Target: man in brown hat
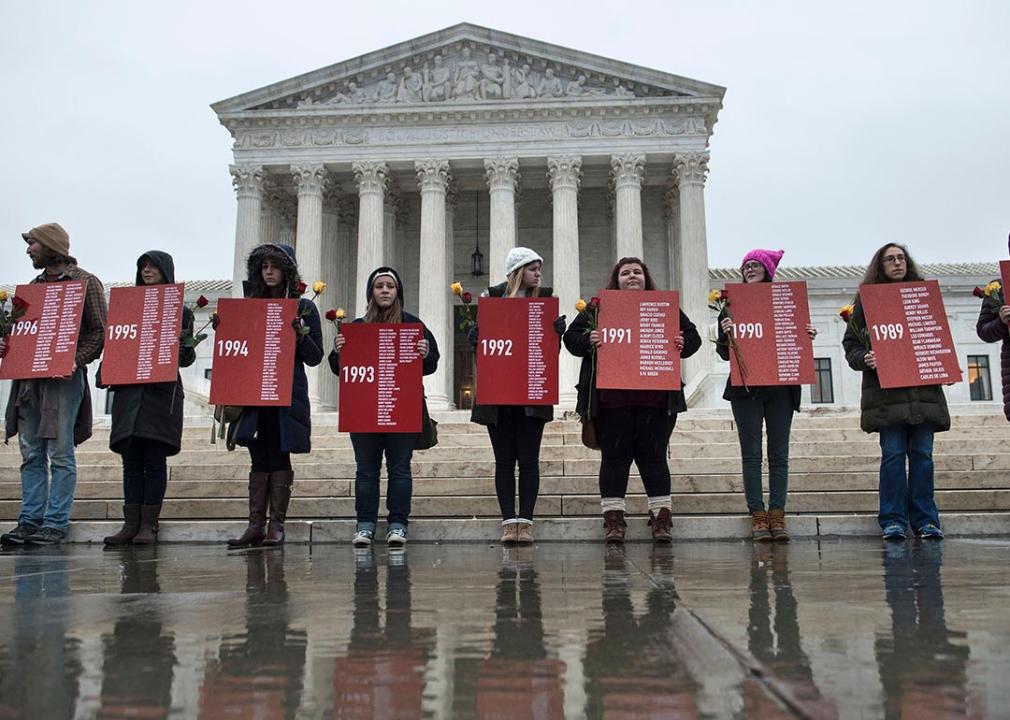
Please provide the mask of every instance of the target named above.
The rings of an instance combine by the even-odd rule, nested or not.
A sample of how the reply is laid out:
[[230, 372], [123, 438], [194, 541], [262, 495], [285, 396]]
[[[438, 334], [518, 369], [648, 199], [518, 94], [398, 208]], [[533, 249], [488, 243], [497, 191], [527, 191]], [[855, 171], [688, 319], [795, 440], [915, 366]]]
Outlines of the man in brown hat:
[[[68, 233], [58, 223], [47, 223], [22, 234], [34, 267], [42, 272], [32, 283], [84, 280], [87, 284], [73, 372], [68, 377], [37, 380], [13, 380], [6, 412], [6, 440], [17, 433], [23, 461], [21, 467], [22, 501], [17, 528], [0, 536], [3, 545], [50, 544], [62, 542], [66, 537], [77, 478], [75, 447], [91, 436], [92, 411], [85, 366], [101, 356], [107, 319], [107, 310], [103, 286], [99, 279], [78, 267], [76, 259], [70, 255], [70, 245]], [[0, 337], [0, 357], [6, 351], [5, 340]]]

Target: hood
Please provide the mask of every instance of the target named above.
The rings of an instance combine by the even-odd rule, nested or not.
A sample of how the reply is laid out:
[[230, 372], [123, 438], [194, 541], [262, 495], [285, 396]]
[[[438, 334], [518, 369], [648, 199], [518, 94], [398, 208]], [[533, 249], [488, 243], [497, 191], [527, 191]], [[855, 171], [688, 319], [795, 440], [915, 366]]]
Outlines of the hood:
[[287, 296], [296, 298], [300, 295], [297, 291], [297, 287], [301, 280], [298, 270], [295, 250], [291, 246], [283, 244], [268, 244], [257, 245], [250, 253], [247, 260], [247, 280], [243, 283], [247, 296], [254, 279], [258, 276], [263, 259], [268, 256], [274, 256], [280, 258], [287, 282], [288, 290]]
[[140, 268], [144, 263], [145, 259], [149, 259], [160, 271], [163, 277], [164, 284], [175, 284], [174, 263], [172, 256], [166, 252], [155, 250], [151, 250], [146, 252], [137, 259], [137, 270], [135, 284], [139, 286], [144, 284], [140, 272]]

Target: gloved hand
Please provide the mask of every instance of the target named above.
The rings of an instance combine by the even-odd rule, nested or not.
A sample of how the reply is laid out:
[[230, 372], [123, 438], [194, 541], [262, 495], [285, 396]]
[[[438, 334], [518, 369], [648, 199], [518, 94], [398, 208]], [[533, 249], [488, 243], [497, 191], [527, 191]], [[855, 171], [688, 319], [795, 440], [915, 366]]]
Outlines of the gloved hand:
[[556, 332], [559, 336], [564, 334], [566, 327], [566, 316], [562, 315], [553, 322], [553, 326]]
[[211, 321], [211, 325], [214, 330], [218, 329], [220, 323], [220, 319], [218, 313], [214, 312], [211, 316], [210, 321]]

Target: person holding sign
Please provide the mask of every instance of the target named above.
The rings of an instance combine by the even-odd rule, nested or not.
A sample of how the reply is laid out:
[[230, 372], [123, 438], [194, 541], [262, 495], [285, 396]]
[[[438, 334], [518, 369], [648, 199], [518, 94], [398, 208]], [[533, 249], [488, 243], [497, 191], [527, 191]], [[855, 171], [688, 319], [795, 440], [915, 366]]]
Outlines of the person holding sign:
[[[861, 299], [857, 294], [842, 343], [850, 368], [862, 372], [861, 427], [866, 433], [880, 433], [881, 459], [879, 477], [879, 506], [878, 519], [884, 540], [905, 540], [908, 524], [922, 538], [943, 539], [934, 497], [934, 476], [933, 447], [934, 433], [949, 430], [950, 418], [942, 386], [930, 385], [883, 389], [880, 385], [877, 360], [871, 346]], [[863, 277], [862, 285], [924, 280], [905, 246], [889, 243], [876, 251]]]
[[[175, 382], [149, 383], [114, 386], [111, 419], [110, 449], [121, 455], [123, 464], [124, 524], [118, 532], [103, 539], [107, 545], [137, 544], [154, 544], [157, 540], [158, 522], [167, 485], [167, 458], [180, 452], [183, 426], [184, 389], [181, 376]], [[174, 263], [171, 254], [154, 250], [141, 255], [137, 261], [136, 286], [175, 284]], [[196, 357], [195, 347], [179, 343], [179, 368], [192, 365]], [[182, 305], [182, 329], [192, 331], [194, 323], [193, 311]]]
[[[773, 541], [788, 542], [790, 537], [786, 528], [784, 510], [787, 498], [789, 445], [792, 416], [800, 408], [801, 390], [799, 385], [763, 386], [733, 386], [728, 377], [723, 397], [730, 402], [737, 429], [741, 451], [744, 492], [751, 521], [752, 539], [761, 542]], [[772, 282], [784, 251], [754, 249], [746, 254], [741, 263], [741, 275], [744, 283]], [[716, 352], [724, 361], [729, 361], [730, 345], [729, 338], [734, 332], [734, 322], [725, 306], [719, 316]], [[761, 481], [763, 426], [767, 428], [769, 479], [769, 504], [766, 512]], [[805, 330], [812, 340], [818, 332], [808, 323]]]
[[[75, 447], [90, 437], [92, 428], [92, 407], [85, 367], [100, 356], [104, 343], [107, 310], [103, 285], [99, 279], [80, 268], [70, 253], [69, 235], [58, 223], [48, 223], [22, 234], [34, 268], [43, 271], [31, 283], [84, 281], [86, 285], [83, 310], [78, 331], [73, 371], [68, 377], [13, 381], [5, 414], [5, 441], [17, 433], [22, 457], [21, 474], [22, 500], [16, 528], [0, 537], [4, 545], [49, 545], [62, 542], [66, 538], [77, 479]], [[0, 337], [0, 358], [7, 352], [6, 339]]]
[[[314, 303], [300, 296], [304, 290], [299, 273], [294, 249], [287, 245], [265, 244], [257, 247], [249, 254], [244, 292], [247, 298], [299, 298], [299, 313], [292, 326], [296, 335], [294, 373], [291, 405], [286, 407], [244, 407], [235, 432], [235, 443], [247, 447], [251, 460], [249, 479], [249, 524], [241, 536], [228, 540], [229, 547], [244, 547], [257, 545], [278, 546], [284, 543], [284, 526], [294, 478], [289, 454], [308, 453], [311, 448], [311, 425], [306, 366], [315, 367], [322, 361], [323, 354], [320, 316]], [[265, 524], [269, 504], [269, 529]]]
[[[1010, 289], [999, 279], [994, 279], [985, 289], [1000, 287], [1000, 291], [989, 295], [976, 287], [976, 294], [981, 297], [981, 305], [976, 327], [977, 335], [980, 340], [989, 343], [1001, 342], [1000, 358], [1003, 405], [1004, 416], [1010, 421], [1010, 305], [1005, 304], [1004, 296]], [[1003, 261], [1000, 266], [1002, 271], [1007, 262]]]
[[[387, 545], [398, 549], [406, 543], [412, 491], [411, 459], [419, 433], [387, 432], [350, 432], [356, 462], [355, 489], [356, 531], [352, 541], [355, 547], [368, 547], [372, 543], [377, 525], [379, 502], [379, 479], [384, 454], [388, 476], [387, 499]], [[423, 323], [419, 318], [403, 310], [403, 285], [397, 272], [391, 267], [379, 267], [370, 274], [366, 287], [367, 310], [364, 317], [355, 319], [355, 323]], [[423, 376], [436, 372], [439, 355], [437, 342], [426, 326], [423, 335], [417, 342], [416, 348], [422, 359]], [[338, 332], [328, 358], [332, 372], [340, 378], [340, 353], [346, 342], [345, 334]]]
[[[606, 543], [624, 543], [626, 498], [631, 462], [637, 465], [648, 497], [649, 525], [655, 542], [671, 542], [671, 480], [667, 457], [667, 446], [679, 412], [688, 410], [683, 390], [596, 389], [596, 350], [603, 342], [594, 311], [588, 308], [580, 313], [563, 336], [565, 347], [574, 355], [582, 358], [576, 410], [584, 421], [594, 421], [602, 456], [599, 480]], [[618, 261], [611, 272], [607, 288], [621, 290], [655, 290], [656, 286], [646, 264], [640, 258], [626, 257]], [[673, 342], [681, 358], [691, 357], [701, 346], [701, 339], [695, 326], [684, 312], [679, 311], [680, 334]]]
[[[471, 413], [471, 421], [486, 426], [493, 447], [495, 459], [495, 487], [503, 522], [502, 544], [532, 544], [533, 513], [539, 490], [539, 454], [545, 424], [553, 419], [553, 407], [549, 405], [479, 405], [475, 403]], [[550, 287], [540, 287], [543, 258], [530, 248], [518, 247], [509, 251], [505, 264], [506, 282], [487, 288], [481, 297], [550, 297], [554, 294]], [[565, 316], [554, 320], [554, 330], [558, 333], [559, 341], [565, 330]], [[519, 512], [517, 516], [515, 506], [516, 484], [515, 471], [518, 463], [519, 473]], [[480, 337], [477, 324], [471, 328], [469, 338], [475, 348]]]

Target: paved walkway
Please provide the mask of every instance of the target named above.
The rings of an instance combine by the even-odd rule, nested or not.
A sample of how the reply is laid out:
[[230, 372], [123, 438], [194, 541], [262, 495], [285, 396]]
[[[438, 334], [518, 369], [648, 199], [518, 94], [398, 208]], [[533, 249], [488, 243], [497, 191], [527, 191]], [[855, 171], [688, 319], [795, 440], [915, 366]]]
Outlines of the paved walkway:
[[83, 546], [0, 554], [0, 718], [182, 717], [331, 718], [832, 717], [1001, 717], [1010, 705], [1010, 621], [1004, 611], [1010, 600], [1010, 540], [968, 540], [890, 545], [863, 539], [798, 541], [788, 546], [755, 546], [748, 542], [683, 542], [671, 548], [639, 544], [620, 549], [594, 544], [544, 544], [512, 551], [493, 544], [413, 544], [403, 553], [357, 552], [346, 546], [290, 546], [286, 550], [230, 553], [214, 545], [180, 545], [110, 551]]

